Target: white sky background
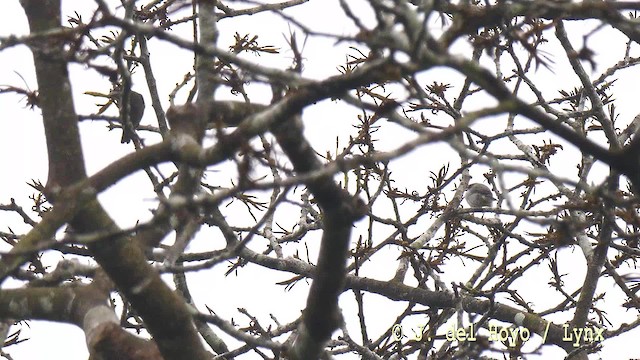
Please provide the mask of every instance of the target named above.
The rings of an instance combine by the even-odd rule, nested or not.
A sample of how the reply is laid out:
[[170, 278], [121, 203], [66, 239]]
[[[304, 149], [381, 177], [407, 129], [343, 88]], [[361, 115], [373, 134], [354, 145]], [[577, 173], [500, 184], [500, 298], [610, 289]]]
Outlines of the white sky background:
[[[267, 325], [271, 313], [283, 324], [294, 320], [305, 303], [308, 285], [300, 281], [290, 292], [273, 284], [291, 278], [288, 274], [260, 269], [250, 265], [239, 270], [239, 276], [221, 277], [227, 265], [221, 264], [211, 270], [188, 274], [192, 292], [202, 312], [205, 304], [222, 316], [246, 324], [247, 319], [236, 310], [245, 307]], [[0, 95], [0, 142], [0, 203], [7, 203], [12, 196], [23, 206], [29, 206], [28, 196], [34, 192], [26, 183], [33, 179], [45, 182], [47, 173], [46, 146], [40, 118], [40, 110], [29, 111], [20, 95]], [[15, 359], [46, 358], [84, 359], [88, 357], [82, 332], [73, 326], [31, 321], [29, 328], [21, 327], [30, 341], [6, 349]], [[307, 109], [304, 114], [306, 133], [318, 153], [335, 152], [336, 136], [341, 147], [347, 143], [357, 111], [325, 100]], [[262, 14], [220, 22], [220, 48], [232, 43], [234, 32], [258, 34], [260, 45], [272, 45], [283, 50], [279, 56], [246, 57], [263, 65], [288, 66], [292, 55], [287, 49], [285, 39], [291, 27], [273, 15]], [[148, 210], [155, 207], [154, 193], [141, 193], [138, 189], [149, 187], [145, 174], [139, 173], [124, 180], [101, 195], [100, 200], [120, 226], [127, 227], [149, 215]], [[402, 179], [399, 189], [414, 189], [425, 194], [430, 171], [435, 171], [449, 161], [453, 170], [459, 163], [457, 154], [445, 144], [420, 148], [390, 164], [396, 179]], [[119, 145], [120, 130], [106, 132], [106, 123], [85, 121], [80, 125], [88, 173], [92, 174], [133, 149], [130, 145]], [[167, 95], [192, 67], [192, 53], [152, 39], [149, 43], [151, 50], [151, 60], [164, 106], [168, 104]], [[319, 79], [338, 73], [336, 68], [344, 63], [349, 44], [335, 44], [331, 39], [309, 38], [304, 49], [304, 76]], [[285, 12], [314, 29], [340, 34], [353, 32], [353, 27], [344, 18], [335, 1], [314, 1]], [[548, 99], [556, 97], [558, 90], [570, 90], [580, 85], [576, 75], [566, 71], [568, 64], [563, 52], [553, 52], [559, 45], [549, 33], [550, 44], [544, 46], [553, 61], [552, 72], [541, 66], [534, 81], [539, 85]], [[0, 85], [24, 86], [18, 72], [32, 89], [37, 88], [31, 54], [23, 45], [0, 52]], [[81, 66], [75, 64], [70, 68], [76, 108], [80, 115], [96, 112], [95, 99], [82, 93], [89, 90], [109, 92], [109, 80]], [[591, 73], [593, 79], [623, 56], [624, 43], [615, 31], [600, 31], [589, 39], [590, 48], [596, 52], [597, 69]], [[618, 72], [614, 91], [621, 123], [628, 124], [636, 114], [638, 69]], [[388, 328], [405, 304], [389, 307], [389, 302], [376, 295], [365, 294], [366, 304], [372, 309], [381, 301], [368, 333], [374, 338]], [[28, 34], [27, 21], [18, 1], [3, 2], [3, 10], [0, 14], [0, 36]], [[569, 274], [563, 279], [570, 284], [581, 285], [586, 267], [582, 253], [576, 248], [561, 249], [560, 274]], [[376, 255], [363, 268], [363, 275], [382, 280], [391, 279], [397, 266], [398, 249], [388, 249], [386, 256]], [[630, 346], [639, 335], [637, 330], [613, 340], [608, 340], [599, 355], [603, 358], [640, 357], [640, 346]], [[548, 292], [549, 269], [540, 265], [540, 281], [520, 287], [525, 299], [535, 299], [534, 308], [542, 309], [558, 301], [526, 295]], [[384, 134], [378, 134], [377, 150], [390, 150], [399, 145], [394, 140], [412, 135], [394, 125], [384, 124]], [[565, 144], [566, 162], [555, 160], [552, 167], [555, 174], [574, 178], [576, 162], [575, 149]], [[449, 70], [433, 69], [422, 75], [430, 82], [452, 82], [454, 94], [459, 92], [462, 81]], [[223, 246], [218, 233], [206, 229], [190, 250], [216, 249]], [[66, 16], [76, 11], [88, 19], [94, 6], [93, 2], [63, 1]], [[222, 165], [219, 172], [208, 172], [207, 178], [224, 186], [229, 186], [235, 171], [232, 167]], [[14, 214], [0, 213], [0, 225], [5, 232], [8, 223], [18, 234], [28, 229]], [[248, 88], [252, 101], [268, 103], [271, 91], [262, 85]], [[442, 275], [445, 282], [461, 281], [460, 273], [470, 273], [461, 263], [458, 269], [449, 269]], [[342, 294], [341, 305], [347, 319], [355, 310], [352, 292]], [[428, 228], [431, 220], [425, 217], [410, 229], [410, 236], [416, 236]], [[298, 213], [279, 215], [277, 222], [289, 228], [297, 221]], [[473, 126], [489, 134], [492, 122], [504, 119], [484, 119]], [[224, 213], [246, 217], [244, 206], [232, 204]], [[148, 102], [143, 124], [155, 124], [148, 94], [144, 94]], [[133, 79], [137, 90], [144, 88], [144, 73], [139, 68]], [[482, 175], [488, 168], [478, 166], [470, 171], [476, 182], [482, 182]], [[546, 346], [544, 359], [562, 356], [565, 352]], [[568, 23], [567, 28], [575, 48], [582, 45], [582, 35], [572, 35], [572, 26]], [[172, 29], [190, 40], [190, 24]], [[321, 233], [317, 232], [306, 240], [314, 255], [316, 243]], [[615, 324], [630, 314], [608, 314]], [[599, 284], [598, 293], [612, 282], [607, 278]], [[232, 98], [228, 91], [219, 91], [218, 99]], [[353, 242], [365, 230], [362, 226], [353, 232]], [[380, 239], [391, 231], [380, 226]], [[518, 127], [529, 127], [530, 123], [519, 119]], [[392, 90], [392, 95], [402, 98], [402, 90]], [[148, 144], [155, 137], [143, 132]], [[450, 199], [455, 188], [451, 185], [446, 195]], [[478, 96], [478, 107], [487, 105]], [[350, 335], [357, 337], [358, 332], [354, 326]], [[569, 319], [549, 318], [556, 323]], [[52, 256], [50, 266], [60, 257]], [[594, 28], [585, 26], [582, 31], [587, 32]], [[607, 296], [620, 296], [617, 290]], [[465, 53], [465, 48], [458, 46], [460, 53]], [[304, 247], [297, 248], [304, 256]]]

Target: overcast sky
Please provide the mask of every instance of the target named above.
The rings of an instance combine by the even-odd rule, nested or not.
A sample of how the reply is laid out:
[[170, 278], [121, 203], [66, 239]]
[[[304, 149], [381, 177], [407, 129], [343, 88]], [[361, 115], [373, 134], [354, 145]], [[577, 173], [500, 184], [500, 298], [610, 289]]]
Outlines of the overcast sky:
[[[15, 95], [0, 95], [0, 109], [4, 110], [0, 122], [0, 167], [5, 173], [0, 178], [0, 203], [7, 203], [11, 196], [26, 206], [32, 190], [26, 183], [32, 179], [45, 181], [47, 172], [45, 143], [39, 109], [29, 110], [23, 97]], [[287, 279], [286, 274], [260, 270], [261, 281], [256, 281], [250, 276], [220, 276], [227, 268], [222, 264], [208, 272], [190, 274], [190, 283], [212, 285], [193, 287], [194, 297], [207, 300], [198, 304], [203, 311], [205, 304], [228, 317], [239, 317], [236, 309], [242, 307], [255, 308], [256, 300], [264, 302], [264, 316], [274, 312], [285, 322], [295, 320], [306, 299], [307, 284], [301, 283], [288, 292], [273, 284]], [[30, 341], [6, 349], [15, 358], [84, 359], [88, 357], [82, 332], [73, 326], [30, 321], [30, 327], [22, 327]], [[287, 66], [292, 56], [286, 49], [286, 35], [294, 28], [275, 16], [264, 14], [221, 22], [221, 49], [231, 43], [233, 33], [260, 33], [259, 43], [285, 49], [279, 56], [262, 56], [253, 60], [263, 65]], [[335, 149], [336, 138], [350, 131], [351, 121], [358, 112], [335, 102], [324, 101], [306, 110], [304, 115], [307, 136], [319, 153]], [[120, 226], [133, 226], [156, 203], [152, 193], [141, 193], [136, 189], [148, 187], [148, 180], [140, 173], [125, 180], [100, 196], [101, 201]], [[120, 136], [119, 130], [107, 132], [105, 123], [81, 123], [85, 155], [89, 173], [93, 173], [132, 150], [131, 146], [114, 144]], [[159, 91], [166, 107], [169, 93], [192, 66], [190, 53], [154, 39], [150, 41], [152, 64], [157, 75]], [[395, 173], [406, 173], [403, 186], [418, 187], [427, 181], [430, 172], [443, 165], [445, 159], [455, 160], [458, 154], [444, 144], [417, 151], [391, 163]], [[350, 44], [338, 44], [327, 38], [309, 38], [304, 48], [305, 66], [304, 76], [318, 79], [338, 73], [337, 67], [344, 63]], [[337, 8], [337, 1], [312, 1], [302, 7], [287, 12], [312, 28], [339, 34], [352, 32], [353, 28]], [[37, 88], [31, 55], [24, 45], [0, 51], [0, 85], [28, 86], [32, 89]], [[83, 93], [90, 90], [108, 92], [110, 84], [107, 79], [79, 65], [70, 67], [76, 110], [83, 115], [97, 111], [94, 98]], [[593, 72], [594, 79], [603, 70], [620, 59], [625, 45], [613, 31], [601, 31], [590, 40], [600, 67]], [[616, 99], [624, 123], [628, 123], [636, 114], [638, 72], [633, 70], [620, 72], [616, 86]], [[562, 84], [578, 86], [576, 76], [565, 71], [566, 59], [551, 52], [551, 69], [541, 68], [538, 74], [549, 86], [543, 88], [552, 98]], [[0, 36], [28, 34], [27, 20], [17, 0], [3, 2], [3, 10], [0, 14]], [[638, 331], [607, 342], [600, 354], [603, 358], [640, 357], [640, 349], [634, 341]], [[364, 269], [370, 277], [388, 280], [396, 267], [398, 252], [389, 251], [387, 259], [378, 259]], [[571, 259], [584, 265], [583, 255], [577, 250], [566, 249], [563, 253], [568, 261], [561, 264], [567, 276], [566, 280], [580, 284], [584, 275], [584, 266], [575, 267]], [[92, 1], [62, 1], [67, 16], [76, 10], [88, 19], [94, 6]], [[437, 69], [422, 75], [440, 81], [450, 80], [458, 89], [462, 82], [452, 71]], [[10, 224], [18, 234], [29, 229], [14, 216], [0, 213], [0, 224]], [[257, 85], [249, 88], [253, 99], [268, 103], [271, 91], [266, 87]], [[380, 324], [371, 324], [372, 332], [384, 329], [394, 320], [395, 312], [379, 313]], [[548, 274], [544, 274], [539, 284], [526, 284], [524, 292], [534, 294], [547, 286]], [[351, 293], [341, 297], [341, 306], [345, 312], [355, 314]], [[211, 296], [211, 288], [234, 289], [234, 298]], [[221, 171], [207, 175], [218, 179], [224, 185], [230, 185], [231, 177]], [[413, 135], [391, 125], [384, 131], [397, 132], [391, 139]], [[189, 38], [190, 25], [173, 28], [176, 33]], [[472, 170], [472, 175], [479, 183], [486, 168], [479, 167]], [[269, 307], [270, 301], [287, 302], [293, 306], [274, 309]], [[560, 356], [563, 352], [547, 347], [544, 358]], [[390, 150], [399, 144], [381, 141], [378, 150]], [[142, 124], [154, 124], [153, 112], [147, 111]], [[145, 84], [142, 70], [134, 75], [134, 84]], [[428, 219], [423, 219], [424, 226], [412, 227], [413, 232], [428, 228]], [[220, 91], [219, 98], [233, 98], [229, 92]], [[624, 318], [626, 314], [607, 314], [614, 318]], [[581, 37], [576, 34], [572, 40], [579, 45]], [[49, 259], [53, 265], [60, 256], [54, 255]], [[576, 172], [559, 166], [558, 171]], [[478, 126], [486, 125], [490, 120], [479, 121]], [[397, 97], [403, 97], [402, 90], [397, 88]], [[434, 153], [441, 162], [433, 164]], [[374, 296], [369, 303], [375, 306], [377, 301]], [[151, 141], [155, 138], [148, 133], [144, 135]], [[461, 45], [457, 48], [462, 53], [466, 49]], [[349, 139], [341, 138], [342, 146]], [[209, 243], [204, 248], [216, 248]], [[245, 271], [251, 275], [250, 265]], [[201, 236], [217, 237], [206, 233]], [[478, 106], [487, 105], [480, 100]]]

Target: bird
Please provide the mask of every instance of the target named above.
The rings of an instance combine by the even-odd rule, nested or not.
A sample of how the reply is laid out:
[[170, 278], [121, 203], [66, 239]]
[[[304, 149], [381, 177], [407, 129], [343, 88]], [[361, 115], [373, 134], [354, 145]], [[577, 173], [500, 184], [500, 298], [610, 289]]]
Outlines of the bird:
[[205, 131], [205, 127], [201, 121], [202, 114], [203, 112], [200, 107], [195, 104], [188, 103], [184, 105], [171, 107], [167, 112], [167, 119], [171, 129], [171, 133], [174, 137], [179, 138], [185, 136], [192, 139], [201, 145]]
[[[130, 123], [131, 128], [126, 124], [122, 123], [123, 135], [122, 133], [121, 143], [129, 143], [133, 137], [132, 130], [135, 131], [139, 125], [143, 116], [145, 109], [145, 104], [144, 97], [139, 93], [135, 91], [131, 90], [128, 97], [129, 105], [129, 114], [128, 119]], [[121, 111], [123, 111], [123, 107], [121, 105], [117, 104]]]
[[468, 204], [473, 207], [482, 207], [491, 206], [496, 199], [494, 197], [492, 192], [489, 187], [483, 184], [477, 183], [473, 183], [475, 184], [470, 184], [465, 194], [465, 198]]

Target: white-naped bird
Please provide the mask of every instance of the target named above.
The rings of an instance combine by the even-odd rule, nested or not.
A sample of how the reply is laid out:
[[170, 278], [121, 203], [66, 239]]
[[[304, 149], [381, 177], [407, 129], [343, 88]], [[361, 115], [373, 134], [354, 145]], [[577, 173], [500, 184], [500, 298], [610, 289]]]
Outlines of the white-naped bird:
[[[131, 125], [132, 129], [128, 128], [127, 124], [122, 123], [123, 135], [122, 133], [121, 143], [129, 143], [133, 137], [132, 130], [135, 131], [139, 125], [144, 114], [145, 108], [145, 104], [144, 97], [139, 93], [135, 91], [131, 90], [128, 97], [129, 107], [129, 114], [128, 119]], [[116, 103], [122, 112], [124, 108], [117, 103]]]
[[477, 183], [473, 183], [475, 184], [470, 184], [465, 194], [465, 198], [468, 204], [472, 207], [486, 207], [491, 206], [496, 199], [494, 197], [492, 192], [489, 187], [483, 184]]

